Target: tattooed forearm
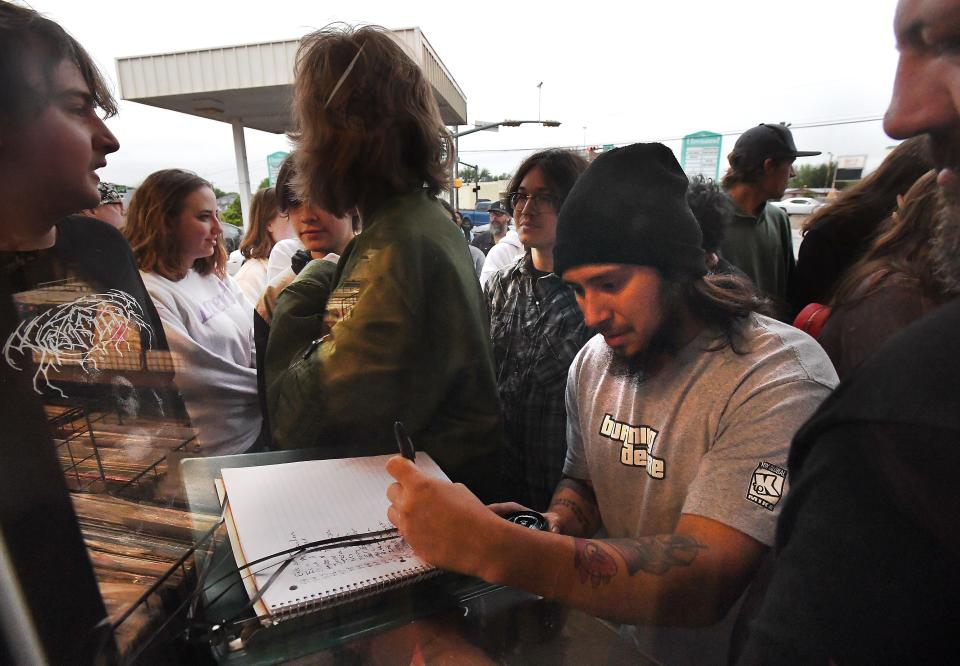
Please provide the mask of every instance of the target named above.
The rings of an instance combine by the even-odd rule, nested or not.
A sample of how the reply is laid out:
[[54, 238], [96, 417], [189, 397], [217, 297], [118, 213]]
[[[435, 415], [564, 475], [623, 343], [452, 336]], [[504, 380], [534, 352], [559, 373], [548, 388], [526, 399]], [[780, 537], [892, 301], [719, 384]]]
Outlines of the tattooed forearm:
[[675, 566], [688, 566], [693, 563], [700, 550], [706, 550], [707, 546], [686, 535], [660, 535], [629, 540], [624, 539], [610, 540], [605, 542], [622, 557], [631, 576], [640, 571], [661, 576]]
[[584, 539], [575, 538], [575, 550], [574, 567], [578, 572], [582, 584], [590, 582], [593, 588], [597, 588], [603, 583], [608, 583], [612, 577], [616, 575], [618, 568], [615, 560], [597, 542]]

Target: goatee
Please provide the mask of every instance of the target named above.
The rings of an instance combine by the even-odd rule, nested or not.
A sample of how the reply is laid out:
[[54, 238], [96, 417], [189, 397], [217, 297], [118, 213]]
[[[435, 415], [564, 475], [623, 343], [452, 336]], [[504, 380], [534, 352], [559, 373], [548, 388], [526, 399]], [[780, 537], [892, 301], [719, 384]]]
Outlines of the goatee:
[[954, 296], [960, 294], [960, 193], [952, 188], [941, 188], [938, 194], [939, 202], [936, 214], [936, 221], [931, 246], [931, 258], [935, 275], [941, 283], [947, 295]]
[[609, 361], [609, 371], [613, 376], [631, 378], [635, 384], [639, 385], [655, 374], [662, 363], [667, 358], [676, 355], [681, 346], [682, 316], [683, 299], [679, 285], [663, 281], [658, 296], [658, 303], [661, 313], [661, 322], [644, 349], [631, 356], [624, 356], [611, 349]]

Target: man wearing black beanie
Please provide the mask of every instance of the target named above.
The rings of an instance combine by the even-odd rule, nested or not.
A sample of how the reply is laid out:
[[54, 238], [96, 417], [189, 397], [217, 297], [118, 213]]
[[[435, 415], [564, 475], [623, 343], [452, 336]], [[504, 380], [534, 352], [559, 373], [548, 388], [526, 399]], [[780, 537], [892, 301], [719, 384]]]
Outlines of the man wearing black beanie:
[[[567, 382], [567, 451], [564, 474], [546, 514], [552, 534], [518, 528], [481, 505], [466, 489], [427, 479], [407, 461], [392, 459], [387, 466], [398, 482], [387, 491], [392, 503], [388, 516], [421, 556], [437, 565], [528, 590], [626, 624], [641, 653], [657, 663], [725, 663], [739, 601], [771, 545], [781, 500], [787, 489], [786, 458], [791, 436], [838, 382], [824, 351], [805, 333], [754, 312], [761, 304], [750, 283], [733, 275], [707, 275], [699, 228], [685, 200], [687, 180], [670, 150], [660, 144], [637, 144], [605, 153], [579, 178], [559, 212], [554, 262], [556, 272], [573, 288], [587, 325], [599, 331], [573, 360]], [[603, 527], [605, 539], [591, 539]]]

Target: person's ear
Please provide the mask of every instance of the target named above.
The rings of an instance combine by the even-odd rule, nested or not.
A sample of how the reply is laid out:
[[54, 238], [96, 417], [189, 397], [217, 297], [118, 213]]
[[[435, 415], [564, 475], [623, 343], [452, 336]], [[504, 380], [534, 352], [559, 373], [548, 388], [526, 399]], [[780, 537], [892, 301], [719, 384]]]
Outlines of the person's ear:
[[769, 173], [777, 168], [777, 162], [772, 158], [766, 158], [763, 163], [763, 169], [764, 173]]

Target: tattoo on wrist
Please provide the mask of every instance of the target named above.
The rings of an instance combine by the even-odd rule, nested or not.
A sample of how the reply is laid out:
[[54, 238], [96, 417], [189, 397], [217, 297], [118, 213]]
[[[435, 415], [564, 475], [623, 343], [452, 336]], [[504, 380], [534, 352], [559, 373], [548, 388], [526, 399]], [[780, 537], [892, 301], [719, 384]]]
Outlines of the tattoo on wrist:
[[581, 584], [585, 584], [589, 581], [593, 588], [597, 588], [603, 583], [608, 583], [618, 570], [616, 561], [600, 546], [598, 542], [584, 539], [575, 538], [575, 549], [574, 568], [578, 571]]
[[568, 477], [564, 477], [557, 485], [555, 493], [563, 489], [567, 489], [592, 504], [596, 504], [596, 497], [592, 488], [582, 481]]
[[578, 503], [572, 500], [564, 498], [558, 498], [552, 502], [548, 511], [553, 511], [555, 507], [566, 507], [578, 522], [583, 529], [590, 525], [590, 521], [583, 510]]
[[673, 534], [675, 535], [661, 535], [630, 540], [622, 539], [605, 541], [622, 557], [631, 576], [640, 571], [660, 576], [676, 566], [688, 566], [693, 563], [699, 552], [709, 547], [686, 535]]

